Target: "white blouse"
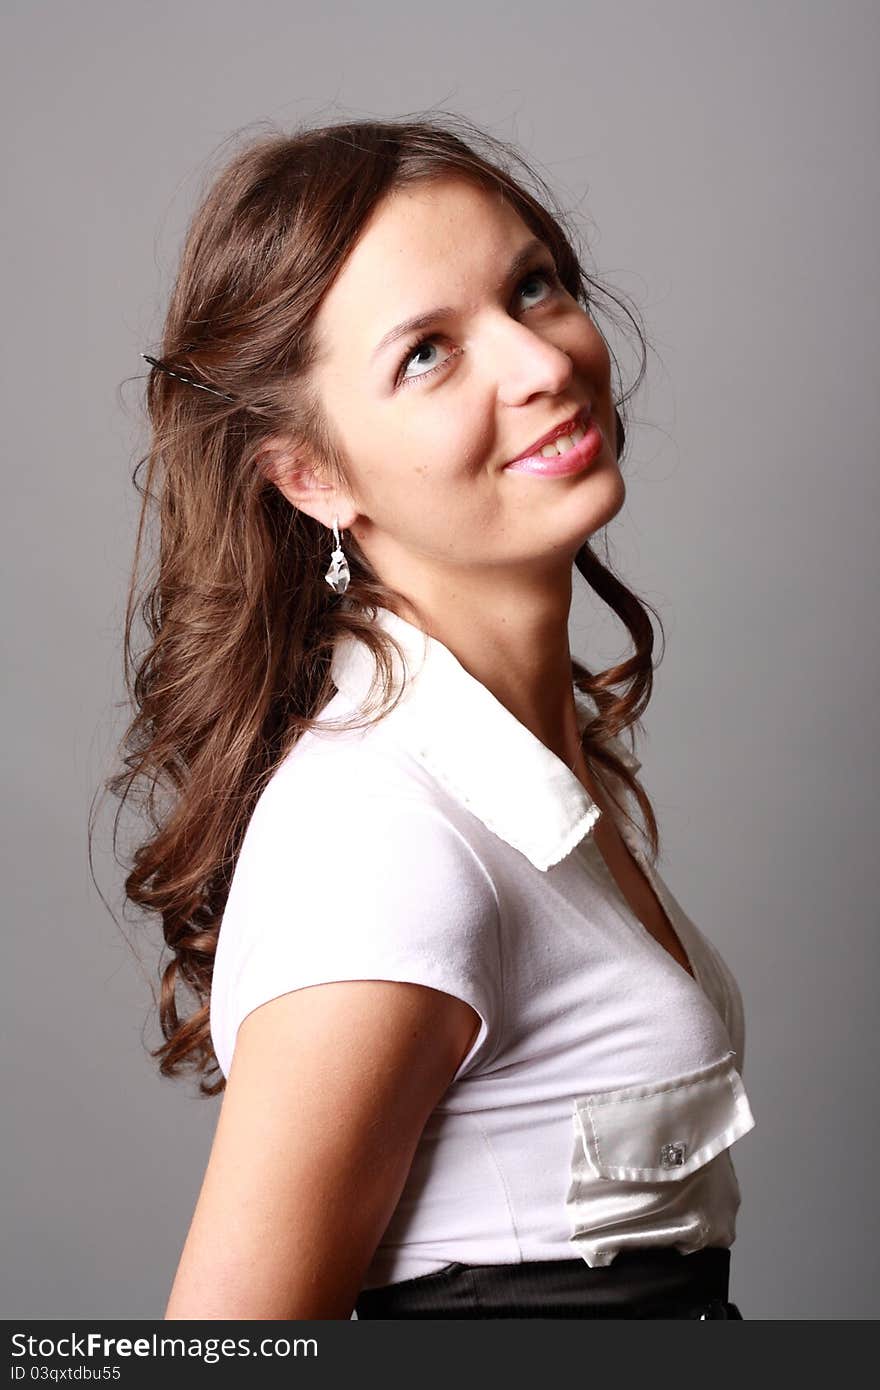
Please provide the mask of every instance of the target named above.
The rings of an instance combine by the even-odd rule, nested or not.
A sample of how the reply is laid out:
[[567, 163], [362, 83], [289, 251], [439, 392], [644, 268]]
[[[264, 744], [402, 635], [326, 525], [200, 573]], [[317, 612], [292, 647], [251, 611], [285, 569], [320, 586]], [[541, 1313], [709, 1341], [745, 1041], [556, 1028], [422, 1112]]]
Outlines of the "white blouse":
[[[686, 914], [648, 858], [638, 833], [615, 812], [617, 826], [658, 895], [690, 961], [693, 979], [632, 913], [590, 834], [601, 811], [574, 773], [465, 670], [445, 645], [383, 607], [375, 620], [401, 643], [406, 667], [395, 658], [395, 682], [406, 687], [398, 707], [371, 729], [342, 733], [323, 726], [364, 706], [374, 671], [369, 650], [350, 634], [337, 642], [331, 670], [337, 693], [322, 713], [320, 728], [303, 736], [263, 790], [244, 837], [220, 931], [211, 994], [211, 1035], [221, 1070], [228, 1076], [239, 1025], [249, 1012], [282, 993], [331, 980], [384, 979], [419, 982], [467, 1000], [480, 1017], [479, 1033], [421, 1136], [404, 1190], [363, 1282], [367, 1288], [434, 1272], [453, 1262], [479, 1264], [581, 1258], [591, 1267], [607, 1266], [621, 1249], [672, 1245], [684, 1253], [733, 1243], [741, 1198], [729, 1147], [755, 1124], [742, 1079], [744, 1026], [741, 992], [720, 954]], [[596, 712], [589, 698], [574, 690], [580, 725]], [[641, 763], [616, 739], [615, 750], [635, 769]]]

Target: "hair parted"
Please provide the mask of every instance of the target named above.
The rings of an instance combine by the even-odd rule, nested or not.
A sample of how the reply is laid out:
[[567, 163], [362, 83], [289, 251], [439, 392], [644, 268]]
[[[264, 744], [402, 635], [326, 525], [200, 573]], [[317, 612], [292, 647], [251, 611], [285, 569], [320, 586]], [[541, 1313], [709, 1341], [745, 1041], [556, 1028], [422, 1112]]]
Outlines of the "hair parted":
[[[123, 805], [132, 797], [150, 830], [126, 861], [125, 899], [159, 918], [170, 959], [160, 969], [159, 1018], [164, 1042], [150, 1052], [166, 1077], [194, 1070], [204, 1096], [225, 1088], [210, 1038], [209, 1007], [214, 954], [239, 849], [256, 801], [272, 774], [331, 699], [330, 660], [337, 636], [350, 631], [367, 643], [377, 664], [377, 680], [361, 719], [324, 727], [355, 728], [379, 720], [393, 705], [392, 637], [374, 625], [375, 604], [396, 609], [401, 598], [380, 581], [350, 534], [343, 541], [351, 575], [346, 595], [335, 595], [324, 581], [330, 531], [287, 501], [268, 473], [261, 451], [280, 432], [302, 441], [335, 483], [346, 484], [345, 459], [320, 408], [310, 375], [318, 360], [314, 325], [319, 306], [378, 204], [394, 190], [446, 177], [465, 176], [502, 195], [552, 251], [562, 284], [592, 314], [598, 295], [620, 305], [635, 328], [642, 352], [639, 373], [630, 390], [617, 396], [620, 457], [625, 437], [621, 412], [645, 374], [645, 339], [630, 308], [583, 269], [563, 212], [543, 179], [517, 150], [457, 115], [431, 113], [430, 119], [364, 120], [251, 136], [215, 175], [189, 223], [164, 321], [159, 357], [166, 368], [215, 389], [202, 391], [153, 366], [145, 389], [150, 438], [132, 479], [142, 500], [124, 622], [124, 680], [134, 711], [119, 748], [121, 767], [103, 784]], [[574, 561], [579, 573], [627, 628], [635, 650], [627, 660], [597, 673], [573, 658], [572, 678], [594, 701], [598, 715], [583, 730], [583, 747], [593, 767], [610, 769], [633, 792], [644, 815], [651, 854], [659, 854], [659, 829], [649, 800], [638, 779], [602, 742], [638, 722], [652, 695], [655, 609], [632, 593], [585, 541]], [[158, 530], [155, 564], [139, 579], [152, 518]], [[134, 627], [139, 614], [148, 634], [146, 647], [136, 649]], [[185, 1016], [181, 989], [191, 994]]]

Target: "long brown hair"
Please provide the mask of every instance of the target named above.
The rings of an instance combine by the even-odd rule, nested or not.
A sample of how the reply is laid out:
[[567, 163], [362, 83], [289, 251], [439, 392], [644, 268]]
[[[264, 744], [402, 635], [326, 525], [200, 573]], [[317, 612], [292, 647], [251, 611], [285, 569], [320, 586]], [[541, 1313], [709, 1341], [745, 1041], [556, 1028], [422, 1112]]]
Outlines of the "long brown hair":
[[[371, 604], [397, 608], [400, 597], [382, 583], [351, 536], [345, 538], [351, 585], [342, 599], [326, 585], [328, 529], [288, 503], [261, 461], [261, 448], [280, 432], [304, 441], [334, 481], [345, 484], [345, 461], [315, 396], [310, 370], [316, 362], [315, 319], [321, 302], [378, 204], [390, 191], [450, 175], [465, 175], [503, 196], [552, 251], [562, 283], [592, 313], [598, 295], [621, 306], [636, 330], [642, 357], [636, 382], [616, 398], [619, 458], [625, 438], [622, 409], [645, 375], [645, 340], [631, 309], [584, 271], [554, 194], [519, 152], [460, 117], [443, 113], [423, 121], [360, 121], [250, 137], [215, 176], [188, 226], [157, 356], [166, 367], [214, 389], [202, 391], [154, 367], [145, 388], [151, 440], [132, 478], [142, 501], [125, 617], [125, 686], [135, 711], [120, 744], [121, 768], [103, 784], [124, 805], [133, 791], [151, 829], [126, 862], [126, 900], [159, 917], [170, 958], [160, 970], [159, 1016], [164, 1042], [152, 1051], [164, 1076], [195, 1070], [202, 1095], [216, 1095], [225, 1085], [213, 1052], [209, 1024], [210, 986], [220, 925], [244, 831], [266, 781], [334, 694], [328, 665], [338, 635], [352, 631], [368, 644], [377, 664], [379, 699], [359, 723], [373, 723], [391, 707], [392, 638], [370, 622]], [[626, 661], [599, 672], [572, 660], [573, 680], [593, 698], [597, 713], [583, 731], [583, 748], [593, 766], [610, 769], [634, 794], [644, 814], [651, 854], [659, 854], [659, 832], [649, 799], [635, 776], [602, 741], [637, 722], [651, 698], [654, 636], [647, 609], [585, 542], [574, 560], [579, 573], [628, 629], [635, 651]], [[153, 512], [159, 525], [154, 567], [138, 581]], [[133, 628], [138, 612], [150, 637], [144, 650], [135, 651]], [[189, 987], [191, 1011], [182, 1015], [180, 988]]]

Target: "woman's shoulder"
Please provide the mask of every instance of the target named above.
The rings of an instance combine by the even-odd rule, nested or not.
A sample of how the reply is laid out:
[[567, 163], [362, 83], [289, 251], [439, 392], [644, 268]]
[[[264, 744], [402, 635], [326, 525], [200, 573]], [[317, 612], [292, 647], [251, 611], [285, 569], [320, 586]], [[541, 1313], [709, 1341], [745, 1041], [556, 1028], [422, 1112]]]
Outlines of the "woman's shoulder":
[[397, 838], [406, 834], [406, 823], [415, 819], [422, 823], [422, 833], [441, 833], [448, 808], [440, 788], [406, 743], [391, 733], [391, 715], [381, 721], [356, 729], [326, 727], [323, 722], [304, 732], [270, 775], [256, 802], [245, 837], [244, 852], [253, 852], [259, 844], [272, 844], [296, 831], [301, 845], [318, 836], [325, 844], [328, 838], [342, 848], [354, 833], [360, 841], [394, 833]]
[[432, 913], [437, 915], [436, 934], [444, 939], [471, 935], [482, 950], [486, 929], [494, 929], [499, 903], [493, 879], [467, 835], [462, 834], [437, 783], [401, 741], [376, 737], [369, 728], [366, 735], [343, 732], [305, 732], [271, 775], [258, 798], [239, 849], [224, 918], [227, 958], [236, 937], [250, 941], [255, 930], [264, 938], [271, 922], [286, 922], [292, 912], [309, 920], [330, 908], [347, 926], [335, 928], [337, 948], [353, 951], [367, 928], [378, 946], [384, 940], [392, 952], [401, 950], [417, 923], [421, 932]]

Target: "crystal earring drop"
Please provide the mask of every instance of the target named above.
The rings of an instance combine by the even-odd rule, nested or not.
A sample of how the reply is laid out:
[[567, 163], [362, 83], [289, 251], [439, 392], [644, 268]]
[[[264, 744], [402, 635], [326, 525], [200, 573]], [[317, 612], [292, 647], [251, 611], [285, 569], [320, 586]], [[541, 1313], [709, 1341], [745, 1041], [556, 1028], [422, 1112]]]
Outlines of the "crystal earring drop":
[[338, 524], [338, 516], [335, 516], [333, 527], [335, 546], [331, 556], [331, 563], [325, 575], [325, 580], [335, 592], [340, 594], [344, 593], [349, 584], [350, 574], [348, 563], [342, 550]]

